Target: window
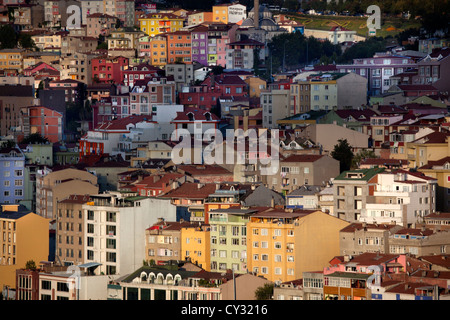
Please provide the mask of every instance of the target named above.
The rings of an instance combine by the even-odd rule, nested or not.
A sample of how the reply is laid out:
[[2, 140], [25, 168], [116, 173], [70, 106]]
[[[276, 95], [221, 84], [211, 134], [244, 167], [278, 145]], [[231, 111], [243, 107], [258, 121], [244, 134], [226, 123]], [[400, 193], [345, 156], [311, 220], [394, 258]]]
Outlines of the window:
[[64, 292], [69, 292], [69, 290], [68, 283], [64, 282], [57, 282], [57, 291]]
[[41, 282], [41, 288], [45, 290], [51, 290], [51, 281], [43, 280]]

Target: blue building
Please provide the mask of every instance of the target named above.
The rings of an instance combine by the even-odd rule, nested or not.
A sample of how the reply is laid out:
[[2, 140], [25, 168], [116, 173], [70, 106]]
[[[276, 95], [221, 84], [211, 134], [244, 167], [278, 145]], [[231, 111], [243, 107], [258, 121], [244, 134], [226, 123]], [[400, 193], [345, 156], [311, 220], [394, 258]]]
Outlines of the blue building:
[[24, 200], [24, 178], [25, 156], [19, 148], [0, 148], [0, 203], [18, 203], [22, 200]]

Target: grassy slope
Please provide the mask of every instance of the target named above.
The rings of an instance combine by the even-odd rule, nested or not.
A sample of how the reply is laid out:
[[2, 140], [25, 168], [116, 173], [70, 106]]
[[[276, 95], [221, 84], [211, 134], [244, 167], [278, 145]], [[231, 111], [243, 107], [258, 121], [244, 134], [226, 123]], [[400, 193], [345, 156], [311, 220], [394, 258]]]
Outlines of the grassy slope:
[[[323, 16], [303, 15], [291, 14], [286, 15], [293, 18], [297, 21], [305, 25], [305, 28], [309, 29], [328, 30], [334, 26], [339, 25], [348, 29], [356, 31], [358, 35], [366, 37], [368, 31], [366, 23], [368, 18], [366, 17], [353, 17], [331, 16]], [[381, 18], [381, 30], [377, 30], [376, 36], [383, 37], [390, 36], [388, 35], [394, 36], [403, 31], [410, 28], [420, 28], [420, 22], [413, 20], [407, 20], [399, 18]]]

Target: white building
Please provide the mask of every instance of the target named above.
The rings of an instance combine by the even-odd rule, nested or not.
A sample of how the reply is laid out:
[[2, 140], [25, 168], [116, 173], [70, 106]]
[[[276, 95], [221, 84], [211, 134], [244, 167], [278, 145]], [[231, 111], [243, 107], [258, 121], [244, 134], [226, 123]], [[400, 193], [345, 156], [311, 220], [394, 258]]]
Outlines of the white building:
[[407, 227], [409, 227], [416, 223], [423, 222], [423, 217], [435, 211], [436, 207], [436, 188], [437, 180], [433, 178], [400, 170], [395, 173], [384, 172], [377, 175], [377, 179], [373, 195], [367, 196], [365, 207], [361, 209], [360, 222], [383, 224], [384, 223], [393, 223]]
[[123, 275], [133, 272], [142, 266], [142, 262], [145, 258], [145, 230], [162, 218], [169, 221], [176, 221], [176, 206], [172, 205], [169, 200], [143, 197], [138, 197], [133, 194], [125, 194], [117, 192], [111, 192], [106, 194], [91, 195], [93, 202], [83, 205], [85, 238], [83, 251], [85, 251], [86, 263], [99, 263], [96, 273], [103, 273], [107, 275]]

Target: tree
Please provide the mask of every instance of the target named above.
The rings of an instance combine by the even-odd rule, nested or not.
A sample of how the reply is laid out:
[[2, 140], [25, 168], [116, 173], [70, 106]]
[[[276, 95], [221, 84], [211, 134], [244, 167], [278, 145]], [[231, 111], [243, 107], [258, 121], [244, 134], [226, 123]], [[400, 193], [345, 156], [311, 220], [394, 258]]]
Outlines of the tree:
[[361, 150], [353, 157], [352, 162], [352, 167], [355, 168], [359, 167], [361, 161], [365, 159], [374, 158], [378, 158], [375, 153], [374, 151], [367, 149], [363, 150]]
[[273, 295], [273, 293], [274, 285], [270, 283], [266, 283], [263, 287], [258, 287], [255, 292], [255, 296], [256, 300], [271, 300]]
[[25, 269], [30, 270], [36, 270], [36, 265], [34, 260], [28, 260], [26, 263]]
[[28, 49], [34, 49], [34, 50], [38, 49], [35, 43], [30, 34], [20, 34], [19, 39], [18, 37], [18, 42], [21, 48]]
[[13, 28], [10, 25], [6, 24], [0, 27], [0, 49], [11, 49], [17, 47], [18, 38], [16, 33]]
[[352, 160], [354, 156], [354, 154], [351, 147], [348, 142], [347, 139], [339, 139], [337, 144], [335, 145], [333, 150], [331, 154], [332, 157], [340, 162], [340, 172], [342, 172], [350, 169], [352, 164]]
[[38, 132], [31, 134], [23, 139], [20, 143], [23, 144], [34, 144], [47, 143], [50, 141], [45, 137], [44, 137]]

